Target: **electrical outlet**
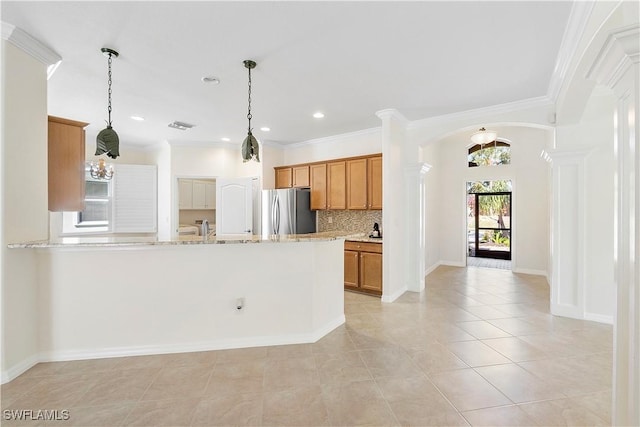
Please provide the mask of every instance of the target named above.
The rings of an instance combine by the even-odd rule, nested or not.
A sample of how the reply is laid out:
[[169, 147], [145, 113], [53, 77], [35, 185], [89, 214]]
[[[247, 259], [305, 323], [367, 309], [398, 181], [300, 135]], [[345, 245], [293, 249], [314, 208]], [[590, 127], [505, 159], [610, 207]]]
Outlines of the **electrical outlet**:
[[333, 223], [333, 219], [330, 215], [327, 219], [328, 219], [328, 223], [331, 224]]

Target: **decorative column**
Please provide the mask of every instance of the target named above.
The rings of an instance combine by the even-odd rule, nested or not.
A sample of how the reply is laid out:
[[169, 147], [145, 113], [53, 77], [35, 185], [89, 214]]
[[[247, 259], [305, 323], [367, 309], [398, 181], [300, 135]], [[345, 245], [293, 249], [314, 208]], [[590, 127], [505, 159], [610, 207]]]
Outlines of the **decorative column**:
[[421, 292], [425, 286], [424, 274], [425, 270], [425, 253], [426, 249], [425, 238], [425, 228], [426, 224], [425, 209], [425, 176], [431, 166], [425, 163], [418, 163], [404, 168], [405, 188], [406, 192], [405, 199], [405, 279], [407, 290], [415, 292]]
[[375, 113], [382, 121], [381, 135], [382, 139], [383, 169], [383, 218], [382, 231], [384, 239], [383, 254], [383, 294], [381, 300], [385, 302], [392, 302], [400, 296], [407, 290], [404, 271], [406, 250], [404, 227], [406, 191], [403, 180], [398, 178], [403, 176], [405, 143], [405, 132], [407, 121], [401, 114], [394, 109], [387, 109]]
[[613, 425], [640, 425], [640, 338], [640, 158], [640, 25], [635, 24], [610, 33], [586, 77], [612, 89], [617, 97], [617, 104], [614, 118], [615, 194], [615, 213], [614, 218], [615, 240], [614, 257], [617, 300], [614, 329]]
[[550, 155], [553, 161], [552, 168], [552, 199], [551, 206], [552, 230], [551, 249], [552, 253], [550, 309], [552, 314], [579, 319], [584, 319], [584, 270], [585, 262], [584, 249], [585, 223], [585, 193], [586, 189], [584, 161], [589, 151], [585, 149], [570, 151], [551, 151]]

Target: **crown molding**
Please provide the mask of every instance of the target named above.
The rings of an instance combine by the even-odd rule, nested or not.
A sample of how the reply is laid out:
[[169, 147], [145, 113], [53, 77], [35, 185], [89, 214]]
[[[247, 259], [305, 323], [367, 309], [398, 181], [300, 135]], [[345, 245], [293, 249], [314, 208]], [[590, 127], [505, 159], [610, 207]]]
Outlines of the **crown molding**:
[[610, 34], [607, 38], [604, 44], [586, 75], [587, 79], [594, 80], [610, 88], [614, 88], [620, 79], [632, 65], [640, 63], [640, 43], [637, 42], [640, 38], [640, 24], [635, 24], [623, 28]]
[[8, 41], [20, 49], [45, 65], [49, 67], [53, 66], [57, 66], [62, 59], [62, 57], [54, 51], [21, 29], [11, 24], [2, 21], [2, 35], [3, 39]]
[[502, 114], [533, 108], [553, 106], [554, 102], [547, 96], [540, 96], [542, 97], [531, 98], [477, 109], [464, 111], [438, 116], [431, 117], [414, 121], [409, 123], [408, 129], [419, 129], [433, 126], [434, 122], [442, 123], [443, 122], [449, 122], [461, 120], [476, 120], [481, 116], [486, 116]]
[[553, 72], [546, 95], [555, 102], [559, 95], [563, 83], [566, 78], [570, 63], [576, 52], [580, 41], [583, 35], [596, 2], [580, 1], [573, 2], [567, 25], [565, 29]]
[[166, 142], [172, 147], [193, 147], [216, 148], [222, 148], [236, 150], [240, 150], [241, 146], [242, 145], [229, 142], [206, 141], [186, 140], [167, 140]]
[[309, 145], [320, 144], [329, 142], [333, 141], [337, 139], [368, 135], [380, 132], [381, 128], [377, 126], [376, 128], [372, 128], [330, 136], [326, 137], [319, 138], [286, 145], [282, 144], [281, 145], [282, 148], [296, 148]]

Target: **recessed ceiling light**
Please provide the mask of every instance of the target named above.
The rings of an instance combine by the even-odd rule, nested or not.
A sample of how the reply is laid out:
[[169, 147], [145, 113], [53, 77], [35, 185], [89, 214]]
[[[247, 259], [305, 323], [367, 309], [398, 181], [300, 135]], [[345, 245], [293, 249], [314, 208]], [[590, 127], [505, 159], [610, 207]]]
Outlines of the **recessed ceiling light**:
[[143, 121], [145, 120], [144, 117], [138, 116], [130, 116], [131, 119], [137, 121]]
[[224, 137], [220, 139], [225, 142], [229, 142], [231, 139], [227, 137]]
[[270, 131], [271, 129], [268, 127], [261, 127], [260, 130], [266, 132]]
[[326, 116], [321, 112], [317, 112], [313, 114], [313, 117], [316, 118], [323, 118]]
[[220, 83], [220, 81], [217, 77], [213, 76], [205, 76], [200, 79], [205, 83], [218, 84]]

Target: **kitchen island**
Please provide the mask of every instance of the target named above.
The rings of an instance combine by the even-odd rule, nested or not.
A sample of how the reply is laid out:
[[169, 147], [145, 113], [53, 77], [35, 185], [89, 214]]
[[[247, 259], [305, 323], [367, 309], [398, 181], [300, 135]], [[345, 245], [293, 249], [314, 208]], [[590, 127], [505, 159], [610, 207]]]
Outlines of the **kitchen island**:
[[38, 317], [39, 353], [36, 361], [70, 360], [144, 354], [153, 354], [314, 342], [344, 322], [343, 265], [344, 236], [339, 233], [319, 233], [307, 235], [272, 236], [221, 236], [206, 238], [191, 236], [165, 241], [143, 238], [83, 237], [8, 245], [15, 250], [35, 250], [38, 285]]

